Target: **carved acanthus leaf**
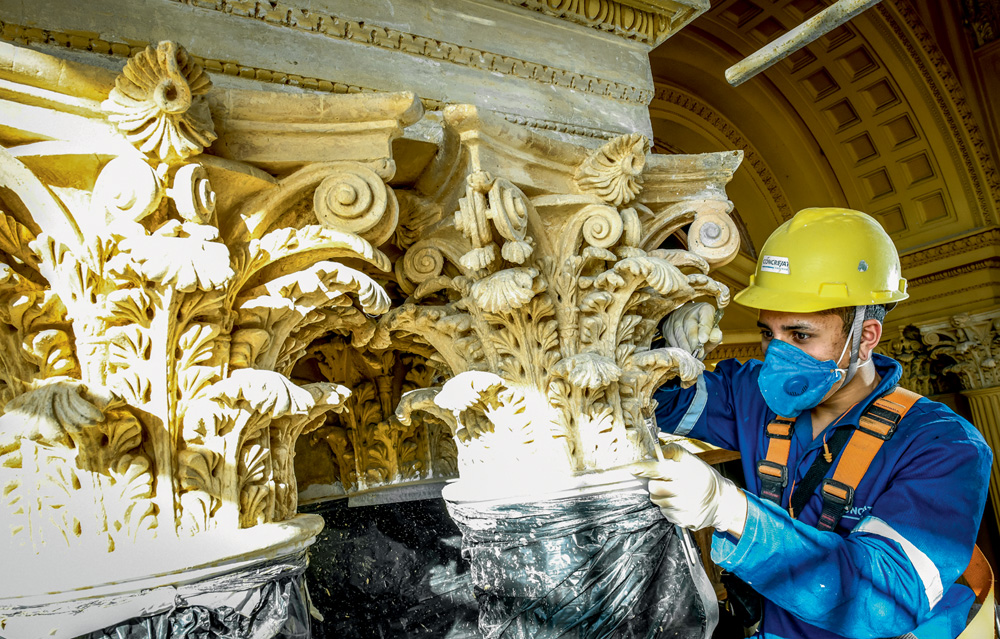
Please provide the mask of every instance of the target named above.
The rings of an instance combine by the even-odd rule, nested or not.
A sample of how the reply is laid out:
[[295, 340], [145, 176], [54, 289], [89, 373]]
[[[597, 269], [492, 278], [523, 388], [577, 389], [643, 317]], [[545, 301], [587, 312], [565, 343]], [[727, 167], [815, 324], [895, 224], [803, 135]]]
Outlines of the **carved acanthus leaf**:
[[384, 272], [392, 269], [387, 257], [366, 240], [354, 234], [310, 224], [301, 228], [284, 228], [269, 232], [260, 239], [251, 240], [247, 250], [241, 253], [234, 252], [234, 268], [239, 274], [237, 280], [241, 287], [252, 288], [261, 284], [267, 278], [265, 270], [281, 261], [310, 254], [307, 259], [311, 262], [319, 259], [346, 258], [358, 258], [371, 263]]
[[521, 308], [527, 304], [539, 291], [535, 281], [538, 271], [532, 268], [514, 268], [502, 270], [472, 284], [470, 293], [477, 305], [484, 310], [491, 313], [510, 312]]
[[619, 380], [622, 374], [622, 369], [610, 358], [593, 353], [581, 353], [561, 360], [554, 366], [553, 373], [567, 379], [573, 386], [590, 390], [597, 390]]
[[0, 418], [0, 443], [0, 449], [22, 438], [44, 444], [66, 446], [85, 429], [104, 422], [105, 418], [104, 412], [116, 399], [108, 393], [94, 395], [80, 380], [63, 377], [49, 378], [34, 389], [12, 399], [5, 407], [5, 412]]
[[172, 221], [159, 228], [153, 236], [130, 236], [120, 243], [120, 250], [130, 253], [132, 259], [145, 278], [164, 286], [172, 287], [181, 292], [191, 292], [195, 290], [210, 291], [220, 288], [235, 275], [230, 265], [229, 249], [223, 244], [216, 241], [218, 234], [215, 227]]
[[312, 393], [293, 383], [286, 376], [270, 371], [246, 369], [235, 371], [226, 379], [210, 386], [205, 392], [207, 397], [219, 400], [229, 406], [234, 406], [242, 400], [257, 413], [266, 414], [273, 418], [278, 418], [287, 415], [306, 415], [317, 401]]
[[303, 314], [315, 308], [345, 303], [343, 299], [347, 293], [355, 294], [362, 310], [369, 315], [381, 315], [389, 309], [390, 301], [384, 289], [368, 275], [334, 262], [319, 262], [306, 270], [274, 279], [261, 286], [246, 292], [238, 302], [238, 307], [247, 309], [263, 305], [273, 308], [292, 308], [298, 306]]
[[496, 402], [496, 396], [499, 391], [506, 387], [504, 380], [496, 374], [484, 371], [466, 371], [449, 380], [435, 396], [434, 401], [440, 407], [455, 413], [460, 413], [478, 403], [490, 404]]
[[175, 162], [200, 152], [216, 138], [213, 121], [203, 97], [212, 84], [202, 68], [194, 62], [183, 48], [172, 42], [164, 41], [155, 48], [151, 45], [130, 59], [107, 99], [102, 105], [109, 117], [137, 148], [166, 162]]
[[687, 387], [695, 383], [698, 377], [704, 370], [704, 364], [685, 350], [678, 348], [666, 348], [641, 352], [632, 356], [631, 364], [643, 372], [642, 375], [645, 379], [643, 387], [639, 391], [648, 391], [649, 395], [666, 381], [674, 377], [679, 378], [683, 387]]
[[442, 219], [444, 215], [442, 207], [438, 204], [430, 201], [411, 191], [397, 191], [396, 195], [399, 206], [399, 221], [393, 239], [397, 247], [405, 251], [422, 237], [426, 230]]
[[29, 245], [35, 238], [34, 234], [25, 226], [12, 217], [0, 211], [0, 251], [7, 253], [14, 259], [33, 267], [37, 268], [38, 258], [31, 250]]

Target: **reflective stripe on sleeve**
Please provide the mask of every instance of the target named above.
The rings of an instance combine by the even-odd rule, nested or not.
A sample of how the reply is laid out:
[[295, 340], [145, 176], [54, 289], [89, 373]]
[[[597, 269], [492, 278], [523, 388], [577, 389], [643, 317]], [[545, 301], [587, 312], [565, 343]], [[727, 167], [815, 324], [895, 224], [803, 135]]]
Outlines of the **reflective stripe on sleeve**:
[[690, 432], [701, 415], [707, 402], [707, 391], [704, 376], [699, 375], [696, 382], [696, 390], [695, 395], [687, 411], [678, 426], [672, 433], [678, 436], [685, 436]]
[[898, 543], [907, 557], [911, 562], [921, 579], [931, 609], [942, 599], [944, 591], [939, 571], [931, 559], [922, 551], [914, 545], [884, 521], [874, 516], [868, 516], [859, 522], [852, 532], [856, 533], [860, 532], [874, 534]]

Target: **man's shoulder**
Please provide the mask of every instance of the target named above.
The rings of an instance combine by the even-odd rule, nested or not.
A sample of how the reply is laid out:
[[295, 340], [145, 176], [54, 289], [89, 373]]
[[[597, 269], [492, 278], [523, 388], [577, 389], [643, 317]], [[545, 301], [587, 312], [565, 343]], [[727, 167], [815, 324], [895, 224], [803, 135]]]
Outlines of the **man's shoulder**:
[[944, 403], [922, 396], [909, 410], [899, 424], [900, 431], [908, 432], [910, 436], [925, 440], [944, 440], [958, 444], [965, 443], [990, 451], [980, 431], [970, 422]]
[[735, 381], [751, 381], [756, 385], [756, 380], [763, 362], [755, 359], [749, 359], [744, 362], [734, 358], [722, 360], [715, 364], [713, 372], [719, 375], [730, 378]]

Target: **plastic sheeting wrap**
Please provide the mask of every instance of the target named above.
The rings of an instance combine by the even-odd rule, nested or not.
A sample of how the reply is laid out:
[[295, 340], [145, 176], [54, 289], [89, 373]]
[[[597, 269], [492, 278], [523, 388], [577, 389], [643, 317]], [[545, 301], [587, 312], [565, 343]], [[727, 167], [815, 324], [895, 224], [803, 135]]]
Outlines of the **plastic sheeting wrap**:
[[308, 595], [305, 590], [305, 553], [187, 586], [175, 596], [173, 608], [157, 614], [134, 618], [104, 629], [83, 635], [81, 639], [311, 639]]
[[463, 556], [471, 562], [472, 579], [480, 608], [479, 627], [487, 639], [513, 639], [570, 637], [574, 639], [689, 638], [710, 638], [719, 618], [714, 592], [687, 533], [664, 519], [643, 488], [624, 491], [606, 492], [527, 503], [462, 503], [448, 500], [449, 511], [463, 533]]

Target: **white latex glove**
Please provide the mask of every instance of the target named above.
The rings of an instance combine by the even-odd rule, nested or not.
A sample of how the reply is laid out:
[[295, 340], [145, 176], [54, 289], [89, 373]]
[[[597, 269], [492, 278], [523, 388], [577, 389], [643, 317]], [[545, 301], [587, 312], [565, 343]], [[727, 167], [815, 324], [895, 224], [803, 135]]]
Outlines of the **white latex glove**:
[[723, 335], [717, 324], [715, 316], [716, 309], [709, 303], [700, 303], [688, 302], [675, 310], [664, 320], [661, 326], [661, 331], [669, 346], [683, 349], [698, 358], [702, 357], [716, 347], [722, 341]]
[[728, 531], [740, 537], [746, 524], [747, 508], [746, 497], [738, 487], [696, 456], [676, 444], [670, 444], [663, 448], [664, 459], [639, 462], [627, 467], [632, 474], [650, 480], [648, 488], [652, 502], [658, 506], [666, 519], [680, 526], [693, 530], [711, 527], [723, 532]]

